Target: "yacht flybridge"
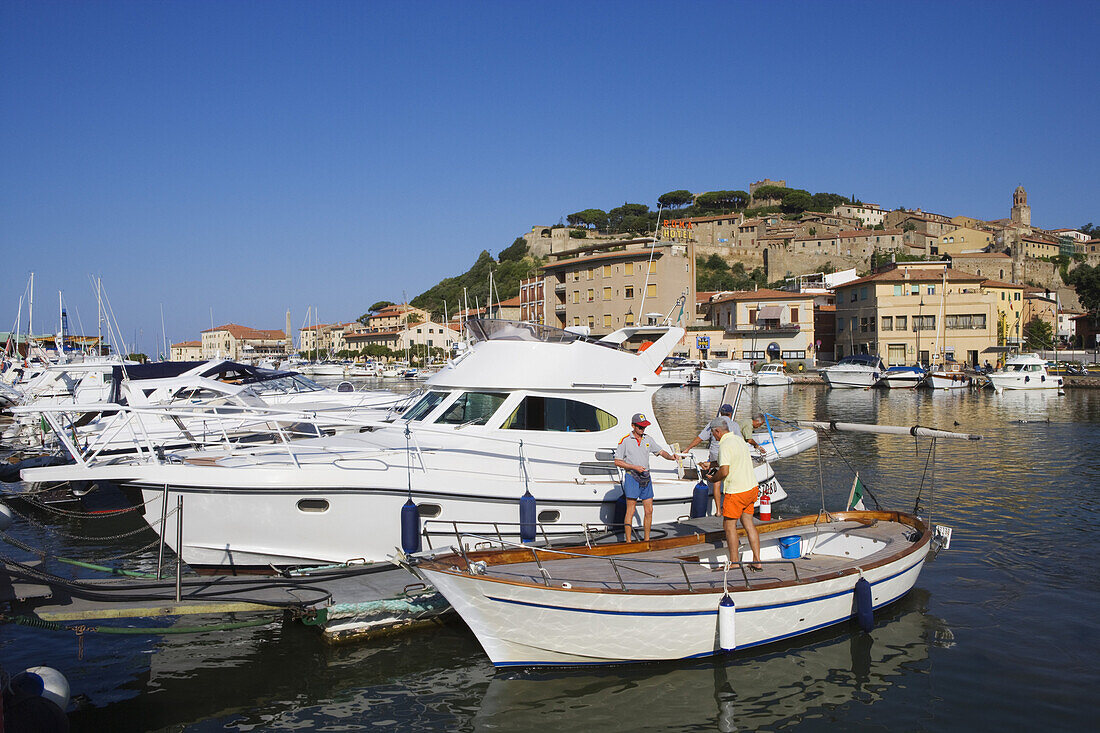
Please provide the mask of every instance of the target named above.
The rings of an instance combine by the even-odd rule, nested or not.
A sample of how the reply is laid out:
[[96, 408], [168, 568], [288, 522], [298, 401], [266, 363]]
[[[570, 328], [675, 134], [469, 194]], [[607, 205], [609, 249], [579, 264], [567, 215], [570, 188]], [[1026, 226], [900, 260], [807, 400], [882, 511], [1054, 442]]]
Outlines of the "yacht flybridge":
[[[622, 491], [612, 452], [630, 429], [631, 415], [641, 412], [652, 422], [647, 433], [668, 444], [652, 413], [652, 397], [663, 383], [655, 371], [685, 332], [680, 327], [645, 328], [647, 338], [661, 334], [647, 350], [635, 353], [620, 346], [639, 329], [623, 329], [599, 340], [556, 328], [504, 320], [470, 320], [467, 325], [472, 345], [427, 381], [425, 394], [399, 416], [386, 421], [363, 421], [361, 432], [257, 445], [229, 445], [199, 450], [148, 451], [128, 460], [78, 461], [75, 465], [23, 470], [25, 481], [108, 480], [141, 494], [146, 519], [158, 532], [173, 524], [163, 537], [193, 567], [225, 571], [365, 559], [382, 561], [401, 544], [401, 508], [410, 497], [418, 506], [426, 548], [453, 543], [457, 530], [517, 536], [520, 497], [528, 490], [537, 500], [539, 525], [548, 533], [573, 534], [582, 525], [612, 525]], [[671, 521], [687, 514], [696, 480], [691, 465], [654, 457], [651, 466], [655, 496], [654, 523]], [[757, 478], [774, 501], [785, 497], [767, 462], [756, 466]], [[181, 508], [184, 516], [178, 542], [175, 521], [164, 522], [165, 512]]]

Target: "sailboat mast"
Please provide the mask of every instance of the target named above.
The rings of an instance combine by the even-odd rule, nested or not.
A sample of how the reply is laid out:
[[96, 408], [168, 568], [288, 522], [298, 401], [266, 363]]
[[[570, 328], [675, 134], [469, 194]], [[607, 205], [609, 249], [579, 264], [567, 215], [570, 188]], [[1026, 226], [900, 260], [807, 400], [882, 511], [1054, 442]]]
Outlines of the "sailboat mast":
[[34, 273], [31, 271], [30, 278], [30, 289], [28, 315], [28, 342], [27, 346], [28, 350], [28, 359], [30, 355], [29, 351], [31, 341], [33, 338], [33, 307], [34, 285]]

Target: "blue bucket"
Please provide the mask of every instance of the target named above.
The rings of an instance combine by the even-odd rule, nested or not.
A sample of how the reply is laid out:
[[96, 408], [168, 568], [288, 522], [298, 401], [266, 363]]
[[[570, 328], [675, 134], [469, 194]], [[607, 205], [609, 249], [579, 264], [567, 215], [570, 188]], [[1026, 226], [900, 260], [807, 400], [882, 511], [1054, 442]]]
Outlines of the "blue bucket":
[[801, 538], [798, 534], [779, 538], [779, 543], [782, 559], [796, 559], [802, 556], [800, 551]]

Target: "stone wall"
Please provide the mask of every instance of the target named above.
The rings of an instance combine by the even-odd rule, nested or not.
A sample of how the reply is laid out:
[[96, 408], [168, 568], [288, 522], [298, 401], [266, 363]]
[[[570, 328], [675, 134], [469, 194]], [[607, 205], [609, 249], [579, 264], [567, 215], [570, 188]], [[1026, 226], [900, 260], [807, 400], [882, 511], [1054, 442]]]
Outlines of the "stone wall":
[[767, 247], [766, 254], [766, 278], [768, 283], [789, 276], [820, 272], [828, 264], [837, 271], [855, 267], [859, 272], [870, 269], [870, 256], [850, 256], [833, 253], [803, 253], [781, 246]]

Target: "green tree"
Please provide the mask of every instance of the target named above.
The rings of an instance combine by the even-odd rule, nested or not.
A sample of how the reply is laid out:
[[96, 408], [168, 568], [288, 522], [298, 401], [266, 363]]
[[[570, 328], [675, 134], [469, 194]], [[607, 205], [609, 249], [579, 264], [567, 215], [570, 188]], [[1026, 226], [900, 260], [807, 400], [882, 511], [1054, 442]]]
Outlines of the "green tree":
[[1087, 264], [1081, 264], [1067, 274], [1066, 282], [1073, 286], [1080, 302], [1090, 313], [1100, 315], [1100, 267], [1093, 267]]
[[1094, 225], [1090, 222], [1079, 228], [1079, 231], [1093, 239], [1100, 238], [1100, 225]]
[[695, 202], [697, 208], [704, 212], [726, 212], [743, 209], [748, 204], [749, 196], [746, 191], [736, 190], [720, 190], [703, 193], [696, 197]]
[[694, 197], [690, 191], [681, 189], [665, 193], [658, 197], [658, 203], [665, 208], [673, 208], [678, 209], [693, 203]]
[[808, 191], [797, 189], [788, 189], [781, 201], [781, 205], [783, 213], [800, 213], [810, 208], [813, 203], [813, 197]]
[[131, 361], [138, 362], [143, 364], [148, 361], [148, 357], [146, 354], [138, 352], [128, 354], [126, 358]]
[[583, 226], [595, 229], [599, 231], [607, 231], [609, 224], [608, 217], [608, 213], [600, 209], [591, 208], [568, 215], [566, 219], [570, 226]]
[[528, 251], [528, 247], [526, 241], [523, 237], [517, 237], [511, 245], [505, 249], [501, 251], [498, 257], [499, 262], [522, 260]]
[[1053, 333], [1051, 324], [1037, 317], [1024, 324], [1023, 333], [1025, 341], [1025, 348], [1030, 349], [1041, 349], [1048, 348], [1052, 345], [1053, 339]]
[[755, 201], [761, 201], [774, 199], [781, 200], [789, 190], [784, 187], [772, 185], [766, 185], [758, 188], [753, 193], [751, 198]]

